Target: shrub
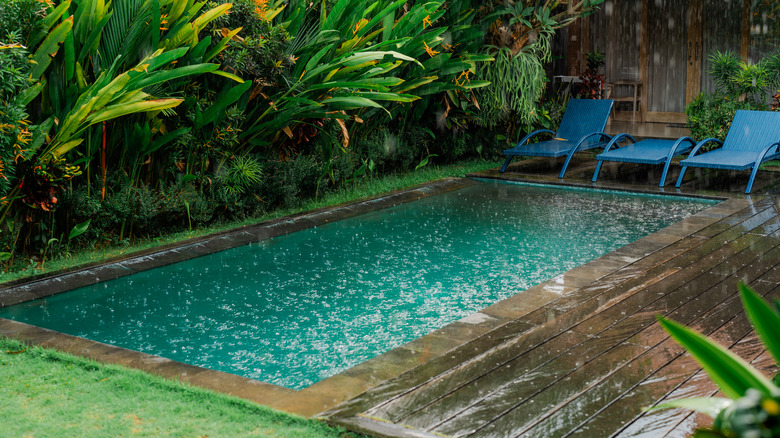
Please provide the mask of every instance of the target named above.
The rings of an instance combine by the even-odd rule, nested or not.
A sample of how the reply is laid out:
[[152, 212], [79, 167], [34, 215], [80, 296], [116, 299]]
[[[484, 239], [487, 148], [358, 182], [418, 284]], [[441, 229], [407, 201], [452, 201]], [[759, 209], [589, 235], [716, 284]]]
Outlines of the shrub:
[[[19, 94], [30, 85], [27, 75], [29, 69], [26, 50], [19, 45], [18, 33], [11, 33], [8, 44], [0, 52], [0, 198], [5, 197], [16, 177], [16, 158], [19, 154], [24, 157], [28, 156], [27, 145], [30, 140], [30, 134], [27, 128], [27, 114], [23, 103], [16, 100]], [[0, 7], [0, 15], [3, 11]], [[4, 43], [0, 43], [1, 48]]]
[[46, 3], [39, 0], [4, 0], [0, 2], [0, 41], [7, 41], [7, 35], [20, 29], [19, 42], [27, 46], [31, 35], [38, 32], [42, 29], [41, 22], [42, 17], [46, 15]]
[[764, 110], [768, 109], [767, 105], [753, 102], [749, 100], [739, 101], [724, 95], [703, 93], [686, 106], [685, 111], [688, 117], [688, 125], [690, 129], [692, 138], [699, 140], [707, 138], [715, 138], [724, 140], [737, 110], [743, 109], [752, 110]]

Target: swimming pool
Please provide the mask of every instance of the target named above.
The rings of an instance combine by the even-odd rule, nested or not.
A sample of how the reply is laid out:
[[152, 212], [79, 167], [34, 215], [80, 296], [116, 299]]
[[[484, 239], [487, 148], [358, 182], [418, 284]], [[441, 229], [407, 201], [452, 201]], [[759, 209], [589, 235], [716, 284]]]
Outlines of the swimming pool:
[[0, 316], [103, 342], [297, 389], [307, 386], [609, 252], [708, 207], [712, 202], [666, 197], [491, 182], [481, 184], [262, 241], [2, 309]]

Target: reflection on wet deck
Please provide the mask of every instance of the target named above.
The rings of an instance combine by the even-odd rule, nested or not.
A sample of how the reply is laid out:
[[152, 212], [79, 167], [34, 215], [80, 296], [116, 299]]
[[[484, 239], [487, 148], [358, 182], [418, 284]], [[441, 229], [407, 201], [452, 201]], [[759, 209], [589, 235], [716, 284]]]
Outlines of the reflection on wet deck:
[[[696, 364], [656, 323], [656, 315], [664, 315], [708, 334], [768, 374], [776, 372], [772, 359], [762, 348], [743, 313], [736, 290], [738, 281], [746, 282], [767, 298], [780, 297], [780, 203], [775, 195], [780, 183], [777, 172], [760, 172], [752, 197], [743, 195], [747, 175], [709, 171], [690, 176], [680, 191], [667, 188], [666, 192], [715, 195], [729, 199], [702, 213], [480, 312], [501, 321], [483, 334], [322, 414], [332, 423], [380, 436], [561, 437], [565, 436], [684, 437], [710, 420], [683, 410], [643, 411], [647, 408], [667, 400], [716, 394], [717, 390]], [[659, 167], [617, 164], [604, 173], [598, 184], [591, 184], [593, 158], [580, 156], [563, 182], [590, 186], [658, 192]], [[542, 158], [517, 163], [501, 176], [495, 171], [481, 172], [480, 177], [556, 183], [559, 164]]]

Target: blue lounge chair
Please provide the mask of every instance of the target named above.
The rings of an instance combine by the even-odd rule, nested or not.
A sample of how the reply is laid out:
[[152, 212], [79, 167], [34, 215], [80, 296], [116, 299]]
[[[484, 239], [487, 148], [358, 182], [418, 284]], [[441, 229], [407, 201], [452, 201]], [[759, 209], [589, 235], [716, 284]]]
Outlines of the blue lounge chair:
[[[629, 134], [617, 134], [608, 144], [603, 153], [597, 156], [598, 163], [591, 181], [596, 182], [604, 161], [610, 161], [656, 165], [664, 162], [664, 167], [658, 187], [663, 187], [673, 157], [690, 152], [695, 146], [696, 142], [691, 137], [682, 137], [676, 140], [646, 139], [638, 142]], [[628, 139], [631, 143], [620, 148], [619, 142]]]
[[[613, 100], [570, 99], [557, 133], [549, 130], [538, 130], [531, 133], [521, 140], [516, 147], [504, 151], [504, 155], [508, 156], [500, 170], [501, 174], [505, 171], [512, 159], [516, 156], [567, 157], [558, 178], [563, 178], [570, 161], [575, 152], [600, 147], [604, 147], [611, 137], [603, 132], [605, 126], [613, 104]], [[530, 138], [542, 133], [553, 134], [553, 139], [525, 145]]]
[[[736, 170], [743, 170], [752, 169], [745, 193], [750, 193], [756, 175], [761, 163], [771, 160], [780, 158], [780, 112], [762, 111], [738, 110], [735, 115], [724, 142], [714, 138], [704, 139], [697, 144], [688, 157], [680, 162], [682, 169], [676, 184], [679, 188], [688, 167], [694, 167]], [[721, 148], [697, 155], [702, 146], [711, 142], [721, 144]]]

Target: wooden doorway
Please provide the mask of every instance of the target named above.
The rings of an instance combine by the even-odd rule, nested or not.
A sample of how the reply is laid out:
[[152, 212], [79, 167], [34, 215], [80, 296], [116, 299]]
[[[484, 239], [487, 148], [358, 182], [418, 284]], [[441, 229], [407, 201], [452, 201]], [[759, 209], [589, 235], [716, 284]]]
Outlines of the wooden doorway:
[[643, 21], [642, 45], [644, 49], [640, 61], [640, 70], [645, 84], [646, 120], [650, 122], [675, 123], [684, 123], [686, 119], [684, 109], [687, 102], [698, 94], [700, 87], [700, 65], [694, 58], [697, 45], [701, 49], [701, 42], [696, 40], [698, 28], [699, 41], [701, 33], [701, 0], [643, 0]]
[[[685, 123], [687, 119], [683, 108], [703, 91], [710, 92], [716, 91], [709, 75], [709, 55], [716, 50], [723, 52], [732, 51], [746, 57], [745, 30], [744, 17], [750, 12], [747, 0], [642, 0], [642, 40], [640, 59], [640, 78], [647, 87], [643, 99], [646, 104], [646, 120], [650, 122]], [[744, 10], [746, 4], [748, 8], [747, 14]]]

